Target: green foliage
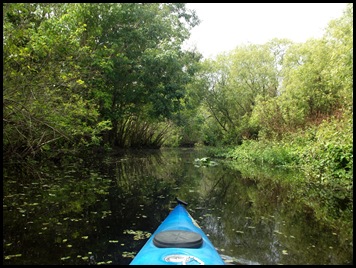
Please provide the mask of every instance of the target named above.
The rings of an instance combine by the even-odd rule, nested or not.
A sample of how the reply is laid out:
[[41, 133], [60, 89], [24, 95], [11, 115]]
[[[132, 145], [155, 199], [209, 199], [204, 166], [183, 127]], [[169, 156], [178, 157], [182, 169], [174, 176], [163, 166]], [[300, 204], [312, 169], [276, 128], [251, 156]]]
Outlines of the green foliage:
[[309, 180], [310, 182], [330, 187], [333, 191], [333, 195], [341, 199], [348, 197], [352, 200], [350, 196], [353, 185], [353, 134], [352, 114], [346, 112], [341, 119], [333, 118], [320, 124], [315, 130], [314, 142], [310, 142], [305, 146], [301, 152], [301, 163], [305, 171], [309, 176]]
[[345, 111], [342, 117], [334, 117], [308, 130], [303, 137], [304, 141], [295, 152], [298, 152], [299, 165], [306, 175], [305, 187], [302, 194], [306, 200], [306, 206], [311, 208], [315, 213], [317, 218], [345, 230], [341, 236], [346, 237], [349, 235], [348, 230], [352, 229], [352, 225], [353, 205], [353, 128], [352, 113]]
[[340, 109], [350, 109], [352, 105], [352, 85], [353, 59], [352, 48], [353, 42], [351, 37], [353, 32], [352, 23], [352, 5], [349, 5], [343, 16], [336, 20], [330, 22], [322, 39], [311, 39], [304, 43], [300, 44], [294, 44], [287, 46], [279, 62], [281, 69], [279, 74], [282, 82], [279, 86], [279, 93], [277, 97], [268, 98], [258, 97], [249, 122], [252, 125], [260, 128], [259, 138], [281, 138], [285, 132], [293, 132], [311, 125], [318, 124], [324, 119], [329, 117], [335, 113]]
[[5, 4], [4, 9], [5, 14], [4, 28], [4, 132], [5, 156], [7, 160], [18, 157], [22, 158], [33, 157], [42, 152], [48, 152], [52, 149], [58, 149], [64, 146], [96, 144], [100, 141], [100, 133], [103, 129], [99, 117], [98, 108], [94, 100], [90, 99], [91, 89], [88, 85], [88, 77], [92, 75], [87, 67], [86, 62], [90, 52], [86, 46], [81, 46], [80, 39], [86, 29], [86, 24], [76, 22], [72, 8], [77, 5], [57, 4]]
[[165, 118], [169, 118], [181, 108], [181, 102], [185, 94], [185, 87], [194, 73], [194, 64], [200, 59], [197, 54], [182, 51], [180, 46], [189, 35], [189, 30], [198, 23], [195, 13], [185, 9], [185, 5], [177, 3], [167, 4], [152, 3], [147, 5], [132, 3], [92, 4], [82, 3], [78, 4], [6, 3], [4, 7], [4, 54], [4, 103], [4, 155], [6, 159], [33, 157], [42, 153], [54, 152], [65, 147], [76, 148], [83, 145], [115, 144], [125, 146], [141, 146], [148, 144], [159, 146], [162, 142], [166, 127], [158, 126]]
[[328, 86], [338, 88], [337, 95], [339, 101], [343, 107], [353, 107], [353, 4], [349, 3], [346, 9], [341, 17], [330, 22], [324, 37], [327, 43], [333, 48], [330, 52], [331, 64], [326, 66], [327, 74], [331, 77], [328, 81]]
[[[338, 85], [329, 86], [330, 82], [328, 80], [331, 78], [327, 72], [327, 67], [330, 65], [331, 61], [329, 57], [331, 48], [327, 46], [324, 40], [310, 40], [297, 48], [298, 62], [300, 62], [300, 66], [289, 69], [285, 69], [285, 78], [284, 82], [285, 86], [285, 95], [288, 96], [285, 100], [292, 99], [298, 99], [297, 106], [299, 109], [304, 110], [305, 118], [306, 119], [314, 117], [319, 114], [330, 114], [335, 107], [338, 107], [337, 102], [338, 102], [336, 93], [338, 89]], [[289, 60], [290, 55], [288, 53], [285, 59]]]
[[[185, 9], [185, 5], [177, 3], [167, 4], [152, 3], [148, 4], [127, 3], [97, 4], [80, 4], [75, 13], [78, 21], [87, 25], [85, 35], [82, 36], [82, 43], [93, 51], [89, 65], [98, 75], [88, 82], [93, 86], [93, 97], [97, 99], [101, 116], [111, 121], [113, 128], [106, 136], [107, 142], [119, 146], [133, 146], [138, 141], [127, 141], [135, 130], [138, 124], [127, 124], [133, 117], [148, 122], [155, 118], [162, 122], [167, 118], [171, 118], [181, 107], [181, 100], [185, 95], [185, 86], [193, 74], [194, 64], [198, 59], [193, 53], [181, 51], [181, 46], [184, 40], [189, 37], [189, 30], [198, 23], [195, 13]], [[142, 135], [151, 136], [151, 132], [147, 132]], [[141, 131], [149, 128], [141, 127]], [[146, 122], [140, 122], [141, 126]]]
[[280, 142], [270, 141], [264, 141], [244, 140], [241, 145], [231, 150], [231, 149], [223, 156], [242, 162], [253, 162], [257, 164], [264, 164], [273, 166], [288, 167], [292, 164], [292, 156], [290, 148], [283, 146]]
[[325, 120], [320, 124], [307, 129], [292, 133], [286, 133], [281, 137], [279, 141], [270, 139], [261, 139], [258, 141], [248, 140], [244, 141], [241, 145], [235, 148], [228, 148], [222, 152], [215, 152], [214, 155], [232, 159], [243, 165], [247, 163], [253, 162], [259, 165], [271, 168], [277, 166], [301, 170], [306, 177], [301, 181], [299, 187], [294, 190], [303, 197], [305, 207], [313, 210], [317, 219], [333, 226], [343, 225], [346, 230], [350, 230], [349, 222], [352, 217], [353, 205], [353, 127], [352, 112], [345, 110], [338, 115]]
[[289, 41], [285, 40], [275, 40], [264, 45], [248, 45], [239, 47], [227, 54], [219, 55], [216, 60], [206, 60], [198, 76], [201, 81], [201, 85], [196, 89], [201, 91], [200, 95], [203, 100], [203, 104], [208, 113], [214, 120], [217, 127], [212, 128], [215, 136], [217, 131], [222, 138], [218, 138], [224, 144], [240, 144], [243, 138], [255, 138], [259, 128], [259, 124], [250, 123], [249, 119], [258, 99], [265, 101], [276, 96], [277, 92], [279, 75], [279, 67], [284, 47], [288, 45]]

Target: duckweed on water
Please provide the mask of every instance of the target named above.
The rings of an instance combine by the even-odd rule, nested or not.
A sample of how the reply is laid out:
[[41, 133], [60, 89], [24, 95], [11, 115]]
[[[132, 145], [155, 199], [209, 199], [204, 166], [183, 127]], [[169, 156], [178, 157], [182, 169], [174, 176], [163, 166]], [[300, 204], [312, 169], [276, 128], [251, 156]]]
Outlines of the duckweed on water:
[[72, 258], [69, 256], [65, 257], [62, 257], [61, 260], [66, 260]]
[[8, 255], [4, 257], [6, 260], [16, 257], [20, 257], [23, 255], [21, 254], [16, 254], [12, 255]]
[[124, 230], [123, 234], [130, 234], [134, 235], [134, 240], [139, 240], [149, 238], [151, 235], [151, 233], [145, 231], [137, 230], [138, 231], [132, 230]]
[[122, 256], [126, 258], [134, 258], [136, 254], [136, 252], [128, 252], [126, 251], [122, 253]]

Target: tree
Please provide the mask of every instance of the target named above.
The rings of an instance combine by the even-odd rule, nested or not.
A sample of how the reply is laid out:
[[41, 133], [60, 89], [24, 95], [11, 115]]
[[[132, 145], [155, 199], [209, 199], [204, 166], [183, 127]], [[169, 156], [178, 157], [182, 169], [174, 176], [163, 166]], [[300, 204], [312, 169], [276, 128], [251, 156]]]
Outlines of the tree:
[[321, 123], [323, 119], [330, 118], [332, 115], [342, 113], [346, 110], [352, 109], [353, 54], [352, 49], [353, 44], [352, 37], [353, 29], [352, 4], [349, 4], [342, 17], [336, 20], [331, 21], [326, 29], [324, 36], [320, 39], [310, 39], [303, 43], [290, 45], [285, 51], [282, 62], [282, 68], [280, 73], [282, 83], [279, 90], [280, 95], [275, 98], [267, 100], [259, 99], [253, 112], [251, 123], [262, 128], [264, 135], [271, 136], [276, 135], [280, 137], [283, 133], [305, 127], [309, 124], [317, 124]]
[[168, 118], [180, 108], [180, 99], [185, 95], [185, 86], [193, 74], [189, 71], [190, 62], [196, 60], [181, 50], [181, 44], [189, 35], [189, 29], [195, 26], [198, 22], [194, 12], [187, 11], [184, 4], [163, 4], [155, 3], [149, 4], [123, 3], [121, 4], [84, 4], [79, 6], [76, 12], [78, 19], [88, 26], [82, 40], [82, 44], [89, 47], [93, 52], [90, 67], [100, 74], [99, 78], [95, 78], [90, 83], [94, 88], [93, 97], [99, 101], [101, 117], [111, 121], [113, 128], [106, 136], [106, 140], [112, 144], [123, 147], [130, 146], [130, 139], [132, 131], [139, 125], [153, 124]]
[[[94, 4], [15, 4], [4, 4], [4, 118], [4, 155], [8, 159], [15, 155], [23, 158], [32, 157], [43, 151], [52, 153], [65, 146], [99, 144], [103, 136], [107, 142], [121, 146], [146, 145], [150, 142], [160, 144], [164, 128], [160, 125], [162, 120], [169, 117], [180, 108], [180, 100], [184, 95], [185, 86], [193, 74], [191, 66], [196, 60], [190, 53], [181, 51], [180, 46], [189, 35], [189, 29], [198, 23], [195, 13], [185, 9], [185, 4], [138, 4], [134, 3]], [[112, 134], [104, 136], [103, 132]]]
[[215, 122], [219, 126], [223, 137], [223, 141], [227, 143], [240, 143], [243, 137], [254, 137], [258, 130], [249, 124], [249, 119], [256, 102], [256, 98], [261, 96], [264, 100], [276, 96], [279, 84], [279, 78], [278, 63], [275, 56], [277, 53], [281, 58], [281, 51], [275, 47], [283, 45], [287, 42], [275, 40], [274, 43], [263, 45], [247, 45], [239, 47], [227, 54], [219, 55], [215, 61], [206, 61], [206, 66], [201, 77], [206, 83], [203, 89], [204, 94], [204, 103]]
[[68, 4], [15, 4], [4, 4], [4, 49], [3, 53], [4, 65], [3, 99], [4, 145], [4, 157], [8, 160], [17, 156], [21, 158], [33, 157], [42, 151], [48, 151], [51, 146], [58, 149], [57, 145], [66, 143], [71, 144], [80, 142], [84, 136], [86, 142], [92, 140], [103, 125], [97, 119], [98, 113], [93, 102], [88, 97], [85, 79], [78, 64], [87, 51], [80, 47], [79, 38], [84, 29], [85, 25], [76, 25], [68, 10]]
[[347, 10], [341, 18], [335, 21], [331, 21], [322, 39], [310, 39], [306, 43], [297, 45], [290, 49], [286, 56], [284, 71], [284, 91], [287, 99], [297, 99], [298, 103], [297, 110], [303, 110], [304, 121], [327, 117], [331, 115], [342, 107], [349, 107], [352, 102], [352, 75], [353, 69], [352, 65], [353, 59], [352, 48], [353, 44], [352, 39], [352, 9], [349, 5]]

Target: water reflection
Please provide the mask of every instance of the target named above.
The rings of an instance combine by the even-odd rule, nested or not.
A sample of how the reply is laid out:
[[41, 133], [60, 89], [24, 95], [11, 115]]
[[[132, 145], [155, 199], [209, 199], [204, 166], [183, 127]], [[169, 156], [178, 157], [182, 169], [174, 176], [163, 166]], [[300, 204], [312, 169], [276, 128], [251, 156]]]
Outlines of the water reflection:
[[[4, 264], [129, 264], [133, 257], [173, 207], [172, 201], [177, 196], [189, 203], [188, 210], [208, 235], [227, 263], [244, 264], [343, 264], [352, 262], [352, 249], [341, 247], [332, 232], [313, 221], [292, 194], [290, 185], [284, 183], [283, 177], [295, 175], [278, 171], [249, 172], [249, 177], [243, 169], [236, 169], [218, 160], [218, 165], [196, 165], [195, 159], [206, 157], [204, 150], [182, 149], [168, 149], [164, 150], [125, 152], [99, 156], [89, 155], [81, 160], [69, 161], [58, 167], [52, 167], [47, 175], [41, 181], [21, 180], [14, 175], [5, 175], [3, 207], [4, 215]], [[275, 178], [281, 177], [274, 182], [268, 178], [268, 172]], [[256, 180], [264, 176], [263, 180]]]

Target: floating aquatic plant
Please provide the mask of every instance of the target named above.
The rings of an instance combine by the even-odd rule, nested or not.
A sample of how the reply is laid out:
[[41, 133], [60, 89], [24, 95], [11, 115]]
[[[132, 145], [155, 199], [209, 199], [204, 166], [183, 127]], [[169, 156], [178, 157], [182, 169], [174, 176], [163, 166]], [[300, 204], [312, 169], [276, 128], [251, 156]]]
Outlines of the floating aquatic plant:
[[128, 252], [126, 251], [122, 253], [122, 256], [128, 258], [134, 258], [136, 254], [136, 252]]
[[202, 158], [196, 158], [194, 161], [194, 163], [195, 167], [206, 166], [216, 166], [217, 164], [218, 163], [212, 160], [208, 157], [204, 157]]
[[61, 260], [66, 260], [72, 258], [69, 256], [65, 257], [62, 257]]
[[149, 238], [151, 235], [151, 233], [145, 231], [137, 230], [138, 231], [132, 230], [124, 230], [123, 234], [130, 234], [134, 235], [134, 240], [139, 240]]
[[23, 255], [21, 254], [15, 254], [11, 255], [8, 255], [4, 257], [6, 260], [16, 257], [20, 257]]

